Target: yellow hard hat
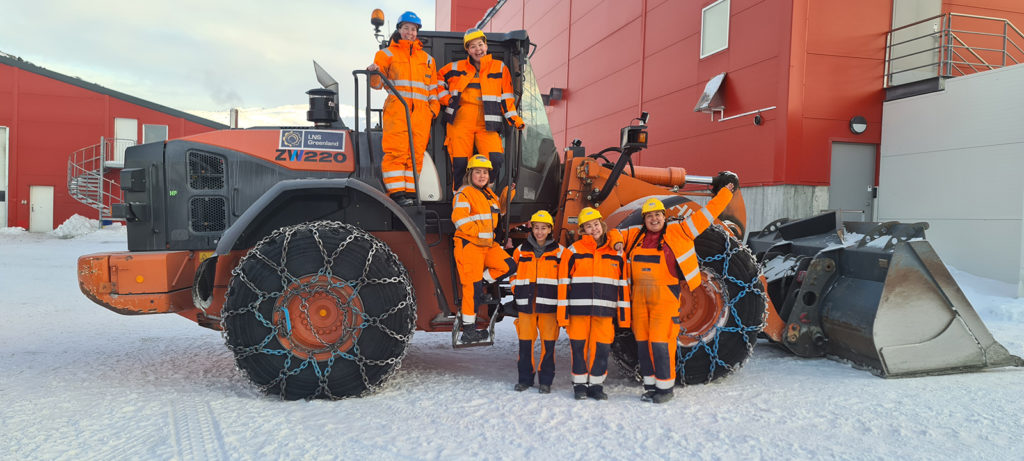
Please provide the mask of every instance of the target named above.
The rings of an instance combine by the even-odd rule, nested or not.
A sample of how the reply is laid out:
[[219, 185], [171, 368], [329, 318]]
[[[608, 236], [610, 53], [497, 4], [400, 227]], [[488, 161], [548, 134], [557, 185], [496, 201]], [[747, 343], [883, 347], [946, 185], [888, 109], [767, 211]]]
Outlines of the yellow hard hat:
[[642, 214], [644, 214], [655, 211], [665, 211], [665, 207], [663, 203], [658, 199], [652, 197], [645, 200], [642, 206]]
[[485, 35], [481, 30], [476, 28], [473, 28], [466, 31], [464, 35], [464, 47], [468, 47], [468, 44], [472, 41], [476, 39], [482, 39], [486, 45], [487, 41]]
[[545, 210], [540, 210], [533, 214], [530, 219], [530, 223], [545, 223], [553, 227], [553, 219], [551, 215]]
[[474, 168], [485, 168], [489, 170], [493, 168], [491, 161], [486, 157], [482, 155], [476, 155], [471, 157], [467, 164], [467, 170]]
[[603, 217], [598, 210], [591, 207], [586, 207], [582, 209], [578, 217], [578, 225], [581, 226], [587, 222], [597, 219], [601, 219]]

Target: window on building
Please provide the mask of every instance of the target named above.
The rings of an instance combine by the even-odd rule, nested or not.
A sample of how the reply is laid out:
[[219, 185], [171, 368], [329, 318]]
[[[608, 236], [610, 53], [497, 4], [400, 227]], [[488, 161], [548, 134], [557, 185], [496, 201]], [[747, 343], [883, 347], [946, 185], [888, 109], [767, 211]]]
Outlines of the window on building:
[[168, 139], [168, 129], [167, 125], [163, 125], [143, 124], [143, 143], [148, 143], [152, 142], [165, 141]]
[[701, 44], [700, 59], [728, 48], [730, 9], [730, 0], [719, 0], [704, 8], [702, 12], [701, 35]]

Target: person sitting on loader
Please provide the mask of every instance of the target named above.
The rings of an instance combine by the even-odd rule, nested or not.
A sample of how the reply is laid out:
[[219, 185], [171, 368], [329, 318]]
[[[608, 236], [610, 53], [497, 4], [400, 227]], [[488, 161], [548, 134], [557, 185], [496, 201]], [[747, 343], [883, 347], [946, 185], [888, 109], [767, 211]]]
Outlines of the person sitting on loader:
[[715, 178], [713, 191], [715, 195], [704, 208], [681, 221], [666, 222], [665, 207], [661, 200], [652, 197], [643, 202], [641, 210], [644, 224], [625, 229], [624, 235], [630, 284], [632, 316], [631, 323], [637, 345], [639, 370], [643, 380], [644, 391], [641, 397], [642, 401], [661, 403], [671, 400], [676, 379], [676, 361], [677, 339], [680, 333], [680, 311], [690, 311], [682, 304], [690, 302], [691, 296], [680, 296], [683, 288], [693, 291], [701, 285], [701, 276], [693, 240], [711, 225], [728, 204], [738, 183], [736, 175], [730, 172], [722, 172]]
[[[368, 72], [378, 70], [385, 74], [408, 105], [411, 123], [407, 123], [405, 108], [395, 95], [390, 92], [383, 106], [383, 125], [382, 148], [384, 154], [381, 164], [383, 180], [388, 195], [401, 206], [409, 206], [415, 203], [416, 187], [412, 164], [415, 159], [416, 175], [422, 170], [424, 155], [428, 142], [432, 120], [439, 114], [438, 85], [434, 58], [422, 50], [422, 43], [416, 38], [423, 23], [415, 13], [408, 11], [401, 15], [388, 47], [377, 52], [373, 63], [367, 67]], [[376, 89], [382, 89], [382, 79], [375, 75], [370, 78], [370, 86]], [[413, 152], [409, 151], [409, 132], [411, 128], [413, 141]]]
[[630, 307], [626, 268], [623, 256], [621, 234], [615, 230], [609, 231], [599, 211], [587, 206], [579, 214], [578, 221], [583, 236], [568, 248], [569, 256], [562, 259], [559, 269], [558, 305], [556, 317], [559, 325], [567, 328], [571, 351], [571, 369], [574, 397], [578, 400], [589, 398], [606, 401], [607, 395], [603, 390], [603, 383], [607, 375], [609, 354], [615, 331], [615, 320], [623, 329], [630, 326]]
[[470, 29], [464, 35], [464, 46], [469, 55], [466, 59], [449, 63], [440, 70], [440, 90], [438, 94], [441, 104], [445, 106], [444, 119], [447, 124], [446, 144], [449, 153], [452, 167], [452, 178], [461, 178], [466, 167], [467, 159], [473, 155], [475, 146], [478, 154], [488, 156], [493, 166], [489, 183], [494, 184], [503, 164], [503, 144], [500, 134], [506, 122], [520, 130], [526, 126], [516, 110], [510, 72], [504, 63], [494, 59], [487, 52], [487, 42], [484, 33], [478, 29]]
[[[512, 258], [517, 267], [517, 272], [509, 277], [518, 314], [515, 324], [519, 341], [518, 368], [518, 381], [513, 390], [522, 391], [533, 386], [535, 373], [538, 379], [538, 391], [545, 394], [550, 392], [555, 370], [555, 357], [554, 348], [560, 330], [555, 317], [558, 303], [558, 271], [563, 257], [568, 257], [569, 252], [551, 236], [553, 225], [552, 215], [541, 209], [532, 215], [530, 221], [531, 231], [526, 241], [514, 250]], [[538, 329], [541, 342], [541, 354], [539, 368], [534, 357], [534, 344], [538, 336]]]
[[516, 270], [516, 264], [504, 249], [496, 242], [494, 233], [500, 215], [506, 212], [501, 207], [507, 203], [506, 194], [514, 193], [514, 183], [504, 190], [500, 199], [487, 185], [492, 164], [485, 156], [476, 155], [469, 160], [462, 187], [457, 191], [453, 203], [452, 220], [456, 229], [454, 237], [454, 255], [462, 288], [461, 317], [460, 327], [462, 331], [460, 342], [471, 343], [483, 341], [489, 337], [488, 330], [476, 330], [476, 304], [484, 298], [485, 291], [484, 282], [493, 283], [501, 280]]

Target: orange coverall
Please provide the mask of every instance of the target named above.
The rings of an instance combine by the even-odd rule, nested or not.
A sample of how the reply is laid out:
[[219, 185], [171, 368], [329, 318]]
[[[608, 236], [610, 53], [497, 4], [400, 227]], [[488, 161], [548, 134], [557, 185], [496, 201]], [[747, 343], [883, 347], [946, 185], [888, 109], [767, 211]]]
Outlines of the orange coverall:
[[699, 263], [694, 247], [694, 239], [710, 226], [732, 198], [732, 192], [724, 187], [705, 207], [680, 222], [669, 222], [657, 235], [646, 231], [644, 225], [631, 227], [625, 230], [628, 269], [631, 289], [632, 327], [637, 343], [640, 372], [645, 385], [664, 390], [673, 388], [676, 380], [676, 356], [681, 319], [681, 291], [683, 279], [689, 291], [694, 291], [701, 283]]
[[[434, 59], [422, 50], [421, 41], [393, 40], [389, 47], [379, 51], [375, 55], [374, 62], [393, 84], [409, 106], [411, 124], [407, 124], [405, 110], [399, 99], [390, 93], [386, 100], [383, 111], [383, 128], [382, 147], [384, 154], [381, 165], [384, 184], [389, 195], [400, 193], [416, 194], [412, 155], [415, 154], [416, 174], [420, 172], [429, 137], [431, 122], [439, 113], [440, 105], [437, 94], [438, 86]], [[379, 76], [370, 78], [370, 86], [379, 90], [383, 84]], [[409, 130], [411, 126], [413, 137], [413, 153], [409, 150]]]
[[614, 327], [613, 319], [617, 319], [620, 327], [628, 327], [630, 323], [630, 302], [625, 263], [622, 252], [614, 249], [615, 244], [622, 242], [621, 234], [614, 229], [607, 233], [605, 245], [599, 246], [590, 235], [585, 235], [567, 249], [570, 253], [559, 267], [559, 298], [556, 318], [560, 326], [566, 326], [571, 348], [571, 371], [573, 384], [601, 385], [607, 376], [609, 352], [614, 338]]
[[[497, 225], [499, 215], [502, 211], [499, 205], [499, 198], [486, 186], [482, 189], [467, 184], [458, 190], [453, 201], [452, 220], [456, 228], [454, 239], [454, 255], [462, 288], [461, 312], [463, 325], [476, 322], [476, 309], [477, 301], [483, 294], [483, 281], [494, 282], [502, 279], [517, 268], [515, 263], [505, 250], [494, 240], [494, 230]], [[506, 203], [503, 192], [500, 203]]]
[[[559, 331], [556, 315], [558, 300], [558, 271], [563, 258], [570, 254], [562, 245], [549, 238], [538, 254], [534, 247], [535, 240], [531, 233], [527, 242], [522, 244], [514, 250], [512, 258], [516, 265], [517, 269], [510, 279], [518, 313], [515, 323], [519, 342], [519, 355], [518, 360], [519, 384], [532, 385], [536, 373], [540, 384], [550, 386], [553, 382], [555, 367], [554, 347]], [[538, 368], [534, 355], [534, 343], [538, 336], [539, 329], [542, 348], [540, 365]]]
[[509, 71], [502, 61], [493, 60], [489, 53], [480, 59], [480, 69], [476, 69], [469, 58], [447, 64], [440, 71], [440, 90], [438, 94], [441, 104], [446, 106], [444, 116], [447, 126], [446, 144], [451, 159], [453, 186], [460, 183], [465, 172], [467, 159], [473, 155], [475, 145], [477, 153], [488, 156], [493, 165], [489, 182], [494, 183], [503, 163], [503, 144], [499, 134], [506, 122], [518, 128], [524, 124], [516, 109]]

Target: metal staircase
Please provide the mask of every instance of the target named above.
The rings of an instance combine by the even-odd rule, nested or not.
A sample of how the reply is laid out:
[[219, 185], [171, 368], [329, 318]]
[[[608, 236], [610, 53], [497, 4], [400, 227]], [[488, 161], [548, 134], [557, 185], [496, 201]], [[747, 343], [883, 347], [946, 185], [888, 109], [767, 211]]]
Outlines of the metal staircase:
[[121, 139], [111, 139], [101, 137], [100, 143], [80, 149], [72, 153], [68, 160], [67, 175], [67, 184], [69, 195], [78, 201], [98, 211], [98, 219], [102, 221], [111, 219], [111, 206], [118, 203], [122, 203], [122, 194], [119, 184], [115, 181], [106, 177], [107, 173], [123, 167], [123, 160], [117, 158], [117, 152], [125, 146], [134, 145], [134, 141]]

